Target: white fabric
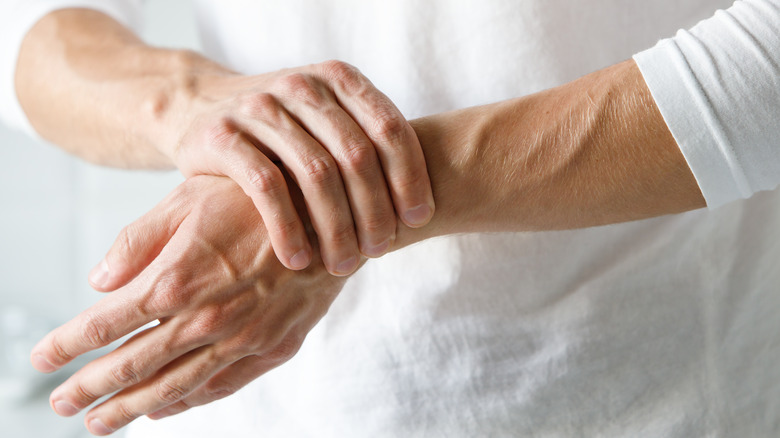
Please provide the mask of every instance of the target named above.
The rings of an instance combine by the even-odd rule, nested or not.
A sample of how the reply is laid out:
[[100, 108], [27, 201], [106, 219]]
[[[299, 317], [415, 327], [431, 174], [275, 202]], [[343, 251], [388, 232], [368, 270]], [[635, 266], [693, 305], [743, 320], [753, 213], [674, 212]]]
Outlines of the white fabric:
[[[617, 225], [562, 232], [452, 236], [428, 241], [371, 262], [351, 279], [329, 313], [308, 337], [299, 355], [232, 397], [156, 423], [142, 418], [131, 427], [128, 437], [361, 437], [438, 436], [609, 437], [776, 436], [780, 425], [780, 317], [780, 268], [780, 193], [774, 190], [720, 208]], [[680, 28], [688, 28], [730, 4], [727, 0], [682, 0], [574, 2], [567, 0], [394, 0], [291, 0], [284, 2], [237, 0], [197, 1], [206, 54], [250, 74], [334, 58], [354, 63], [410, 117], [527, 94], [556, 85], [627, 58]], [[643, 74], [654, 74], [643, 61]]]
[[675, 38], [662, 41], [654, 48], [638, 54], [635, 58], [649, 87], [698, 182], [709, 207], [713, 208], [739, 198], [747, 198], [757, 191], [775, 189], [780, 181], [780, 3], [776, 0], [739, 1], [727, 11], [720, 11], [712, 18], [701, 23], [689, 31], [680, 30]]

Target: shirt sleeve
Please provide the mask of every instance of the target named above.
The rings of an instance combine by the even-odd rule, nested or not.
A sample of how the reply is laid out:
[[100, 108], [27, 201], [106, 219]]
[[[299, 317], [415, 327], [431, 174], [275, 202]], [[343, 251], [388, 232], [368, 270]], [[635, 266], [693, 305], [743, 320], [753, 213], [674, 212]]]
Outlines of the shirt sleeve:
[[140, 24], [142, 4], [142, 0], [1, 0], [0, 5], [0, 119], [10, 126], [27, 132], [33, 136], [37, 136], [22, 109], [17, 98], [14, 79], [19, 51], [23, 39], [27, 33], [37, 21], [50, 12], [64, 8], [79, 7], [95, 9], [107, 14], [129, 27], [137, 30]]
[[688, 163], [710, 209], [740, 198], [748, 198], [758, 191], [775, 189], [780, 183], [780, 0], [739, 0], [730, 9], [717, 11], [713, 17], [701, 22], [688, 31], [682, 29], [673, 38], [662, 40], [654, 47], [634, 56], [653, 97]]

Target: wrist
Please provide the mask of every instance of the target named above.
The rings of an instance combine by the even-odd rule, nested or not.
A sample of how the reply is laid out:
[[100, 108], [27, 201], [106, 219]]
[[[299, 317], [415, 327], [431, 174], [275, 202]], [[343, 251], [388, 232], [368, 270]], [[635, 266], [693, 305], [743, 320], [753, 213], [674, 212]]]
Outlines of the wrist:
[[151, 75], [156, 78], [155, 84], [150, 86], [142, 104], [147, 138], [154, 147], [172, 163], [175, 163], [175, 155], [182, 138], [200, 114], [205, 103], [214, 100], [215, 90], [220, 88], [226, 78], [235, 77], [235, 73], [193, 51], [185, 50], [168, 50], [152, 49], [157, 60], [156, 66], [162, 70]]
[[421, 229], [399, 231], [398, 248], [433, 236], [467, 232], [532, 231], [580, 228], [648, 218], [703, 207], [704, 202], [697, 184], [633, 62], [628, 61], [594, 73], [567, 84], [535, 94], [494, 104], [436, 115], [412, 121], [428, 164], [437, 211], [431, 223]]
[[433, 237], [466, 232], [489, 231], [490, 226], [484, 219], [492, 209], [495, 191], [490, 191], [491, 182], [489, 178], [485, 178], [489, 164], [484, 162], [484, 147], [498, 104], [474, 107], [430, 116], [410, 121], [419, 139], [426, 161], [436, 204], [436, 213], [429, 224], [424, 227], [411, 229], [400, 224], [394, 249]]

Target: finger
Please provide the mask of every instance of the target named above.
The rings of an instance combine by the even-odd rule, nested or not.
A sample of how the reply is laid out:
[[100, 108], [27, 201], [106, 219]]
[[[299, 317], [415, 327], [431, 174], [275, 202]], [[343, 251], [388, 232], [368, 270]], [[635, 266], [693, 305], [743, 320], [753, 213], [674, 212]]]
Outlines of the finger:
[[40, 372], [52, 372], [60, 368], [78, 356], [87, 352], [107, 345], [141, 327], [145, 324], [159, 318], [157, 316], [146, 314], [145, 307], [130, 299], [124, 294], [118, 292], [107, 296], [75, 318], [49, 333], [34, 347], [31, 353], [31, 364]]
[[184, 398], [226, 365], [223, 361], [214, 346], [204, 346], [180, 357], [163, 368], [153, 377], [139, 384], [118, 393], [86, 414], [85, 423], [90, 432], [96, 435], [107, 435], [123, 427], [139, 417], [159, 410]]
[[252, 200], [266, 225], [272, 245], [279, 261], [289, 269], [300, 270], [308, 266], [311, 260], [312, 250], [302, 222], [291, 199], [285, 179], [279, 168], [262, 153], [236, 127], [232, 127], [227, 135], [221, 136], [220, 141], [224, 142], [223, 147], [213, 149], [219, 152], [220, 157], [213, 157], [218, 171], [234, 180]]
[[289, 76], [290, 87], [296, 86], [284, 104], [293, 116], [335, 159], [340, 171], [350, 203], [361, 252], [366, 256], [375, 257], [383, 255], [390, 247], [395, 238], [396, 216], [381, 166], [374, 147], [363, 131], [347, 113], [339, 106], [330, 90], [318, 86], [305, 76]]
[[342, 107], [350, 114], [371, 140], [375, 146], [388, 183], [396, 210], [406, 225], [413, 227], [423, 226], [431, 220], [435, 207], [433, 195], [424, 156], [418, 139], [413, 129], [389, 98], [382, 93], [364, 76], [354, 67], [342, 62], [332, 61], [321, 64], [321, 73], [325, 81], [330, 84]]
[[147, 329], [135, 335], [116, 350], [86, 365], [53, 391], [50, 397], [50, 404], [57, 414], [64, 416], [72, 416], [90, 405], [101, 397], [137, 384], [158, 372], [164, 366], [180, 356], [204, 345], [200, 340], [182, 337], [183, 329], [175, 323], [161, 323], [160, 325]]
[[171, 238], [185, 216], [179, 208], [170, 208], [169, 203], [171, 198], [167, 198], [152, 210], [122, 230], [104, 258], [89, 274], [89, 282], [94, 289], [104, 292], [112, 291], [123, 286], [133, 279], [155, 259]]
[[302, 344], [302, 338], [294, 336], [287, 336], [273, 348], [255, 355], [246, 356], [218, 372], [190, 395], [176, 403], [170, 405], [148, 415], [153, 419], [157, 419], [183, 412], [193, 407], [204, 405], [233, 394], [257, 378], [291, 359], [299, 350]]
[[220, 371], [190, 395], [180, 401], [148, 415], [151, 419], [159, 419], [186, 411], [191, 408], [204, 405], [231, 395], [265, 373], [276, 367], [277, 363], [253, 354], [240, 360]]
[[301, 189], [314, 228], [317, 234], [324, 262], [329, 272], [335, 275], [348, 275], [356, 269], [359, 261], [359, 252], [352, 214], [338, 167], [331, 155], [315, 140], [269, 95], [260, 95], [265, 97], [259, 98], [257, 108], [254, 112], [256, 116], [242, 121], [243, 126], [255, 138], [279, 156]]

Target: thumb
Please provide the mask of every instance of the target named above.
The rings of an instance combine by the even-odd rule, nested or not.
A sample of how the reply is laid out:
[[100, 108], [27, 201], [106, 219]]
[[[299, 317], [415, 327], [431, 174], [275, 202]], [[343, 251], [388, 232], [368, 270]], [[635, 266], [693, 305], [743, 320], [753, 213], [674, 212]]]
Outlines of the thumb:
[[182, 221], [174, 211], [167, 211], [164, 207], [158, 206], [139, 219], [122, 229], [112, 246], [102, 261], [92, 269], [89, 275], [89, 283], [96, 290], [102, 292], [108, 292], [116, 290], [129, 282], [144, 270], [159, 254], [171, 238]]

